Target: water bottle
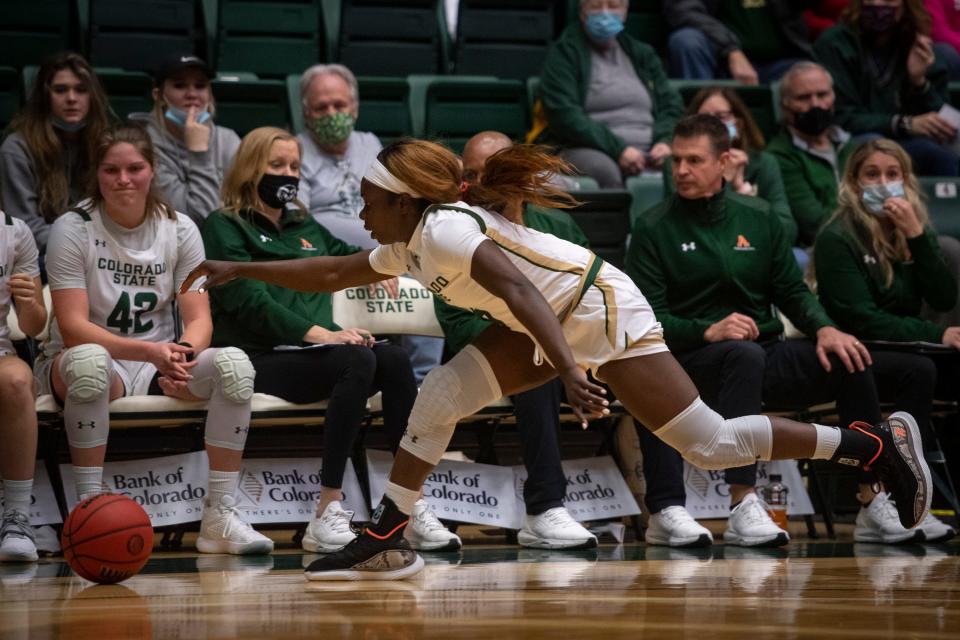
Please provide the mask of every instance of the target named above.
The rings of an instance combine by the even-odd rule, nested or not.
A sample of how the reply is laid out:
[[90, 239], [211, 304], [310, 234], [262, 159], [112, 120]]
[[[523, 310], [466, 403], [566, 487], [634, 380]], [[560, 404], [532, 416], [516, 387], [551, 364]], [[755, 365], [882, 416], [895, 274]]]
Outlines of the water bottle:
[[771, 518], [777, 526], [786, 531], [788, 526], [787, 512], [788, 494], [788, 488], [782, 484], [782, 476], [779, 474], [771, 474], [769, 477], [769, 484], [762, 486], [762, 496], [768, 507]]

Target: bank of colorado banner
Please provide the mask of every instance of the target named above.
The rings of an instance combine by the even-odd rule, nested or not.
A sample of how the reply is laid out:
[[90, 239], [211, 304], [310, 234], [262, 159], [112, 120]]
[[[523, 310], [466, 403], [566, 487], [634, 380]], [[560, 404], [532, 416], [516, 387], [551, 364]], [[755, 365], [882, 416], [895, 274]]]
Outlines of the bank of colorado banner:
[[[686, 494], [686, 508], [694, 518], [726, 518], [729, 514], [729, 486], [725, 483], [723, 471], [705, 471], [684, 462], [684, 479]], [[756, 486], [767, 484], [769, 474], [780, 474], [784, 485], [788, 488], [788, 515], [809, 515], [814, 513], [813, 507], [806, 490], [796, 462], [792, 460], [779, 460], [770, 462], [758, 461]]]

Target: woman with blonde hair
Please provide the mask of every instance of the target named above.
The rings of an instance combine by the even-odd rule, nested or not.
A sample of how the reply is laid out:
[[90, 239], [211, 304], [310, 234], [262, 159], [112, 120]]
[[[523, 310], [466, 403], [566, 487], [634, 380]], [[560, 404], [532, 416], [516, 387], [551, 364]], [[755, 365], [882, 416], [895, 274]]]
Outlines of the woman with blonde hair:
[[929, 470], [918, 452], [919, 440], [912, 417], [900, 412], [878, 426], [855, 424], [851, 430], [799, 423], [777, 417], [749, 416], [726, 420], [699, 400], [698, 391], [664, 344], [663, 332], [644, 296], [626, 275], [582, 247], [514, 223], [498, 212], [517, 199], [544, 207], [570, 207], [572, 199], [549, 184], [552, 175], [570, 167], [539, 148], [521, 145], [499, 151], [485, 162], [482, 181], [466, 191], [467, 202], [459, 200], [462, 170], [457, 158], [446, 148], [426, 141], [402, 140], [385, 148], [364, 175], [361, 190], [365, 203], [361, 218], [381, 247], [351, 256], [265, 263], [207, 262], [195, 270], [184, 286], [206, 275], [206, 288], [243, 277], [314, 292], [372, 283], [406, 271], [450, 304], [478, 312], [498, 321], [424, 380], [381, 502], [365, 532], [343, 550], [312, 563], [305, 572], [310, 580], [403, 579], [419, 572], [424, 562], [403, 541], [403, 533], [423, 483], [445, 451], [457, 421], [503, 396], [532, 388], [559, 376], [572, 409], [586, 427], [587, 419], [609, 414], [604, 389], [588, 380], [587, 371], [606, 382], [631, 414], [696, 465], [706, 468], [741, 466], [759, 459], [815, 458], [874, 468], [900, 498], [900, 520], [911, 528], [927, 515], [930, 496]]
[[130, 120], [145, 125], [158, 156], [156, 186], [175, 209], [185, 213], [201, 228], [208, 214], [220, 207], [220, 193], [223, 179], [233, 160], [240, 142], [239, 136], [233, 130], [214, 124], [215, 102], [210, 82], [215, 75], [202, 59], [187, 53], [176, 53], [166, 57], [154, 72], [153, 109], [150, 113], [131, 114]]
[[[258, 372], [254, 389], [298, 404], [329, 400], [323, 434], [323, 463], [320, 494], [315, 515], [309, 523], [301, 544], [306, 551], [327, 553], [338, 550], [356, 537], [350, 526], [352, 513], [342, 508], [342, 485], [346, 466], [366, 411], [367, 399], [379, 390], [383, 393], [384, 424], [392, 439], [399, 443], [417, 392], [409, 357], [399, 345], [380, 343], [369, 331], [357, 327], [341, 328], [332, 319], [332, 296], [250, 281], [237, 281], [211, 291], [215, 345], [237, 345], [249, 354]], [[300, 177], [301, 145], [295, 136], [274, 127], [262, 127], [249, 132], [241, 143], [234, 164], [226, 176], [223, 193], [224, 207], [209, 216], [202, 233], [208, 257], [248, 262], [293, 259], [312, 256], [349, 256], [361, 250], [336, 238], [308, 213], [296, 197]], [[429, 509], [419, 509], [422, 515], [410, 533], [424, 533], [412, 541], [424, 548], [459, 547], [459, 539], [440, 525]]]
[[86, 185], [93, 150], [103, 132], [110, 124], [110, 113], [107, 98], [97, 77], [89, 63], [79, 53], [63, 52], [46, 59], [41, 65], [25, 105], [10, 124], [10, 133], [0, 147], [0, 198], [7, 213], [26, 222], [34, 236], [42, 261], [52, 222], [81, 196]]
[[55, 320], [33, 371], [40, 393], [53, 394], [63, 409], [65, 432], [68, 439], [78, 501], [103, 492], [103, 467], [109, 431], [109, 401], [125, 396], [162, 395], [193, 401], [208, 400], [204, 438], [210, 466], [197, 546], [202, 553], [269, 554], [274, 544], [241, 519], [235, 495], [250, 418], [254, 371], [247, 356], [238, 348], [209, 348], [212, 326], [208, 297], [195, 289], [179, 291], [189, 271], [204, 260], [202, 242], [194, 222], [171, 207], [153, 188], [156, 159], [149, 137], [141, 128], [126, 126], [104, 132], [95, 149], [95, 173], [88, 188], [88, 198], [57, 219], [51, 231], [47, 263]]

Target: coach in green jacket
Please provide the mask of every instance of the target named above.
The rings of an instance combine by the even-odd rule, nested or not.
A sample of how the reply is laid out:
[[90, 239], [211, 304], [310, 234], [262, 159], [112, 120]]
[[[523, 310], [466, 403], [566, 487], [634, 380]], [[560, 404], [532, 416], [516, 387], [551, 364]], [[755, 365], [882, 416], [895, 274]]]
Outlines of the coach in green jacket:
[[[683, 113], [682, 97], [670, 85], [659, 57], [653, 48], [622, 32], [628, 4], [627, 0], [580, 0], [580, 22], [569, 25], [548, 51], [541, 74], [540, 93], [548, 127], [536, 140], [564, 147], [560, 154], [582, 173], [593, 176], [603, 188], [623, 187], [623, 177], [638, 174], [646, 168], [659, 167], [670, 152], [668, 141], [677, 120]], [[616, 10], [603, 9], [612, 4], [620, 5]]]
[[[723, 174], [728, 157], [729, 137], [725, 125], [715, 116], [700, 114], [681, 119], [674, 133], [672, 166], [677, 193], [643, 214], [636, 223], [627, 257], [627, 271], [647, 298], [663, 326], [666, 341], [697, 386], [705, 402], [727, 418], [761, 412], [764, 403], [797, 408], [837, 399], [841, 424], [880, 418], [879, 403], [869, 370], [870, 354], [853, 336], [840, 332], [804, 283], [783, 226], [763, 200], [742, 196], [724, 187]], [[656, 520], [656, 513], [684, 504], [681, 457], [654, 438], [641, 437], [648, 485], [646, 495], [654, 538], [662, 544], [683, 544], [682, 531], [693, 531], [671, 509], [670, 516]], [[789, 535], [772, 523], [754, 494], [755, 466], [726, 471], [733, 506], [724, 541], [745, 546], [786, 544]], [[772, 308], [775, 304], [805, 334], [816, 339], [783, 339], [783, 325]], [[658, 461], [648, 471], [646, 460]]]

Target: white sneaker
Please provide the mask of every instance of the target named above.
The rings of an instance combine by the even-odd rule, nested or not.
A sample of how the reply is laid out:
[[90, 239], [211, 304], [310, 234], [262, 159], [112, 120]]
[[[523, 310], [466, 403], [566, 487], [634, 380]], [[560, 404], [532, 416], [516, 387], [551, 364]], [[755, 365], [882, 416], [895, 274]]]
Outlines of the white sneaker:
[[38, 560], [38, 555], [35, 543], [35, 536], [33, 528], [29, 524], [29, 520], [26, 514], [12, 510], [3, 513], [0, 523], [0, 562], [34, 562]]
[[525, 524], [518, 534], [518, 541], [521, 546], [544, 549], [571, 549], [592, 548], [597, 546], [597, 538], [576, 521], [564, 507], [554, 507], [539, 515], [526, 515]]
[[645, 540], [648, 544], [678, 547], [700, 547], [712, 544], [713, 538], [709, 530], [697, 523], [683, 506], [670, 506], [651, 516], [645, 535]]
[[236, 506], [238, 502], [231, 496], [227, 495], [222, 497], [219, 504], [213, 505], [206, 503], [202, 514], [200, 532], [196, 542], [197, 550], [203, 553], [227, 553], [240, 555], [272, 553], [274, 545], [273, 541], [256, 531], [242, 519]]
[[420, 499], [415, 504], [408, 524], [404, 532], [404, 536], [413, 549], [424, 551], [455, 551], [460, 549], [462, 545], [461, 539], [442, 524], [424, 499]]
[[307, 551], [318, 553], [331, 553], [339, 550], [356, 538], [356, 534], [350, 526], [354, 511], [345, 511], [339, 501], [331, 501], [319, 517], [315, 516], [309, 523], [301, 543], [302, 548]]
[[930, 512], [920, 523], [916, 528], [923, 532], [924, 538], [926, 542], [943, 542], [951, 539], [956, 535], [956, 531], [951, 527], [940, 520]]
[[888, 493], [882, 492], [875, 496], [869, 505], [860, 509], [856, 518], [854, 538], [858, 542], [870, 542], [888, 544], [894, 544], [914, 541], [919, 542], [923, 540], [923, 534], [919, 527], [908, 530], [902, 526], [896, 506], [889, 498]]
[[765, 504], [755, 493], [750, 492], [743, 499], [730, 513], [727, 529], [723, 532], [723, 539], [728, 544], [746, 547], [777, 547], [789, 543], [789, 534], [774, 523], [769, 514]]

